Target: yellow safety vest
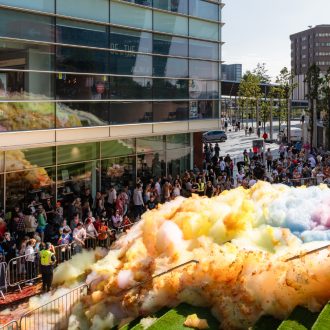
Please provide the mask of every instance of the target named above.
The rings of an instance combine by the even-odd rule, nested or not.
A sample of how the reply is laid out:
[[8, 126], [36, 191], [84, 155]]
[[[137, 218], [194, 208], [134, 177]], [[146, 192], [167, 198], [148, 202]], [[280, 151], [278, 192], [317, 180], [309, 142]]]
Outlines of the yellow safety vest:
[[202, 183], [198, 183], [198, 192], [204, 192], [205, 184], [204, 182], [200, 182]]
[[47, 266], [52, 265], [52, 260], [51, 260], [53, 253], [51, 251], [47, 250], [43, 250], [39, 252], [40, 257], [41, 261], [41, 265], [43, 266]]

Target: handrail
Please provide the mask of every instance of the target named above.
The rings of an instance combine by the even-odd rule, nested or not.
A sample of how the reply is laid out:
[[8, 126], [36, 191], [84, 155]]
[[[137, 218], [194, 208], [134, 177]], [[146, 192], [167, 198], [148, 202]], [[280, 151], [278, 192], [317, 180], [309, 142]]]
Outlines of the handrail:
[[19, 329], [18, 322], [17, 320], [13, 320], [3, 325], [0, 325], [0, 330], [17, 330]]
[[135, 285], [127, 289], [125, 289], [119, 292], [116, 296], [118, 297], [130, 291], [131, 290], [135, 289], [152, 281], [156, 278], [160, 277], [169, 273], [173, 271], [186, 266], [192, 263], [199, 264], [199, 261], [194, 259], [191, 260], [186, 262], [169, 269], [159, 274], [154, 275], [148, 279], [138, 283]]

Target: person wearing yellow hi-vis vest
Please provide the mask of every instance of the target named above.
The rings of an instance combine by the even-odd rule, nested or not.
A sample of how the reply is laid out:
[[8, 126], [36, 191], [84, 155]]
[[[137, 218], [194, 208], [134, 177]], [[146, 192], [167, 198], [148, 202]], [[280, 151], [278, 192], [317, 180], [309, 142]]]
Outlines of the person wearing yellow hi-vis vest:
[[54, 247], [50, 244], [52, 243], [46, 243], [43, 248], [39, 253], [41, 266], [40, 266], [42, 277], [42, 289], [45, 293], [46, 292], [50, 291], [53, 279], [53, 267], [56, 262], [56, 258], [54, 252]]
[[202, 180], [202, 178], [198, 178], [197, 187], [198, 185], [197, 192], [199, 196], [204, 196], [205, 192], [205, 184]]

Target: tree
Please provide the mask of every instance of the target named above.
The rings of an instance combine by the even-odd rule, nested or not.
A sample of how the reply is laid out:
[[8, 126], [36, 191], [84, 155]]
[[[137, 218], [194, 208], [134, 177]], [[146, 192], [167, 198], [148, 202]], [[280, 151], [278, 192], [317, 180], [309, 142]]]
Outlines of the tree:
[[252, 74], [256, 75], [259, 79], [260, 83], [262, 83], [267, 84], [271, 82], [271, 77], [267, 74], [268, 70], [266, 67], [266, 63], [258, 63], [256, 68], [252, 71]]
[[330, 149], [330, 67], [329, 67], [326, 73], [322, 78], [321, 76], [320, 88], [320, 92], [321, 98], [320, 103], [321, 109], [324, 109], [326, 114], [327, 126], [327, 146], [329, 151]]
[[258, 122], [258, 103], [260, 100], [262, 95], [262, 91], [260, 85], [260, 78], [256, 75], [249, 71], [247, 71], [244, 75], [240, 83], [239, 88], [238, 94], [240, 98], [240, 105], [244, 107], [248, 110], [251, 109], [251, 114], [247, 113], [247, 118], [251, 115], [252, 125], [253, 127], [253, 107], [256, 107], [256, 118]]
[[279, 130], [280, 132], [281, 120], [286, 117], [287, 119], [287, 134], [288, 140], [290, 137], [290, 130], [291, 114], [290, 110], [291, 106], [290, 101], [291, 103], [291, 96], [292, 92], [296, 85], [293, 82], [293, 74], [289, 71], [287, 67], [284, 67], [280, 72], [280, 73], [276, 78], [276, 83], [279, 85], [275, 87], [275, 92], [277, 96], [279, 104], [277, 114], [279, 118]]
[[309, 67], [307, 72], [305, 81], [307, 84], [307, 97], [309, 101], [310, 125], [310, 143], [311, 147], [315, 146], [317, 137], [316, 132], [316, 110], [318, 105], [320, 85], [321, 85], [320, 69], [315, 63]]

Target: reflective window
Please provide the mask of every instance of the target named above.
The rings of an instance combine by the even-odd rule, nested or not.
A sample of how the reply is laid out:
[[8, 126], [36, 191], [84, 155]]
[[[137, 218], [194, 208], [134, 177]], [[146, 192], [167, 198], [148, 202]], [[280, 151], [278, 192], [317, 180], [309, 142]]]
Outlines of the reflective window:
[[189, 41], [189, 55], [190, 57], [194, 57], [201, 58], [218, 60], [219, 56], [219, 52], [218, 43], [215, 43], [197, 40], [191, 39]]
[[157, 34], [153, 34], [153, 53], [166, 55], [177, 56], [188, 56], [188, 39], [183, 38], [164, 35]]
[[152, 79], [148, 78], [143, 78], [121, 77], [110, 77], [110, 90], [112, 99], [152, 99]]
[[6, 41], [0, 40], [0, 67], [3, 68], [21, 69], [30, 70], [43, 70], [52, 71], [54, 68], [54, 51], [53, 46], [46, 46], [42, 45], [25, 43], [21, 42], [16, 42]]
[[152, 113], [152, 102], [121, 102], [119, 103], [111, 103], [110, 108], [110, 123], [113, 124], [143, 123], [152, 122], [153, 118]]
[[71, 74], [61, 73], [56, 75], [56, 98], [66, 100], [102, 100], [110, 98], [110, 91], [109, 84], [107, 76], [97, 75], [87, 75]]
[[191, 168], [191, 161], [190, 163], [191, 155], [191, 149], [176, 149], [178, 150], [173, 150], [169, 151], [166, 153], [167, 161], [168, 173], [170, 173], [172, 177], [176, 177], [177, 175], [181, 175], [187, 170]]
[[194, 78], [213, 79], [215, 80], [218, 79], [219, 69], [219, 64], [216, 62], [202, 61], [194, 60], [190, 60], [189, 69], [190, 67], [190, 77]]
[[110, 32], [110, 49], [138, 52], [152, 53], [152, 38], [151, 33], [131, 30], [127, 29], [115, 28], [111, 27]]
[[59, 71], [77, 72], [98, 73], [108, 73], [108, 69], [109, 51], [102, 51], [91, 49], [86, 49], [70, 47], [58, 46], [56, 49], [57, 56], [56, 57], [56, 70]]
[[153, 59], [153, 72], [155, 76], [164, 77], [177, 77], [184, 78], [188, 76], [188, 60], [175, 58], [162, 57], [154, 56]]
[[153, 5], [156, 9], [157, 8], [174, 12], [178, 12], [180, 13], [187, 14], [188, 12], [188, 0], [175, 0], [177, 1], [169, 0], [153, 0]]
[[153, 97], [156, 99], [188, 99], [188, 80], [180, 79], [175, 80], [173, 79], [154, 79], [154, 88]]
[[219, 97], [219, 85], [217, 81], [197, 80], [190, 80], [189, 85], [189, 97], [193, 99], [218, 99]]
[[166, 176], [166, 167], [165, 154], [161, 152], [155, 152], [157, 153], [143, 154], [139, 154], [137, 157], [137, 177], [141, 178], [142, 182], [150, 182], [150, 178], [161, 177]]
[[151, 10], [117, 2], [115, 1], [111, 1], [110, 15], [111, 19], [110, 20], [111, 23], [118, 24], [146, 29], [152, 29], [152, 12]]
[[34, 148], [30, 149], [14, 150], [6, 151], [6, 172], [24, 170], [29, 169], [33, 167], [45, 167], [55, 165], [55, 147], [47, 147], [43, 148]]
[[189, 119], [202, 119], [215, 118], [219, 118], [219, 102], [215, 100], [203, 100], [199, 101], [194, 101], [190, 102], [189, 115]]
[[41, 129], [47, 129], [54, 128], [55, 110], [55, 104], [50, 102], [14, 102], [8, 103], [4, 102], [0, 102], [0, 126], [2, 131], [36, 130]]
[[138, 138], [136, 140], [136, 152], [139, 153], [144, 153], [156, 151], [164, 151], [165, 147], [164, 141], [164, 137], [162, 136], [148, 136], [150, 137], [146, 137]]
[[168, 33], [174, 34], [187, 35], [188, 33], [188, 18], [186, 17], [170, 14], [154, 11], [154, 27], [153, 27], [155, 31], [167, 32]]
[[83, 144], [78, 144], [66, 145], [58, 146], [57, 153], [57, 160], [58, 164], [62, 164], [78, 162], [92, 160], [99, 158], [99, 143], [81, 143]]
[[134, 154], [135, 150], [135, 139], [116, 139], [118, 140], [107, 141], [101, 142], [101, 158], [115, 157], [118, 156], [130, 155]]
[[[20, 205], [26, 208], [33, 200], [38, 203], [45, 203], [47, 198], [51, 199], [55, 198], [55, 181], [56, 183], [55, 167], [46, 168], [40, 167], [35, 167], [25, 171], [6, 173], [6, 206], [7, 210], [13, 209], [16, 205]], [[19, 157], [16, 162], [20, 162]]]
[[207, 22], [195, 19], [190, 18], [189, 21], [189, 35], [195, 37], [204, 39], [217, 40], [218, 40], [219, 36], [219, 24], [215, 23]]
[[74, 196], [81, 196], [86, 189], [91, 189], [96, 187], [97, 172], [96, 169], [96, 162], [95, 161], [91, 162], [79, 163], [74, 164], [58, 166], [57, 170], [58, 186], [57, 184], [58, 192], [58, 200], [62, 201], [63, 204], [71, 202], [72, 203], [74, 199]]
[[109, 22], [109, 0], [92, 0], [94, 1], [86, 0], [79, 0], [78, 4], [76, 0], [57, 0], [56, 7], [57, 14], [61, 14], [62, 15], [82, 18], [95, 20], [96, 21]]
[[111, 52], [110, 67], [110, 73], [114, 74], [131, 75], [137, 75], [152, 76], [152, 56], [131, 53], [127, 53]]
[[31, 72], [17, 71], [0, 71], [0, 99], [6, 99], [11, 100], [15, 99], [22, 100], [37, 100], [53, 98], [54, 89], [53, 86], [53, 75], [48, 73]]
[[189, 106], [188, 102], [179, 102], [172, 101], [174, 102], [154, 102], [153, 108], [154, 114], [154, 121], [157, 122], [176, 121], [183, 120], [187, 120], [188, 118], [188, 110]]
[[121, 190], [125, 186], [129, 186], [131, 187], [135, 185], [136, 180], [135, 176], [136, 170], [136, 160], [135, 156], [130, 156], [126, 157], [119, 157], [107, 159], [101, 161], [101, 186], [103, 191], [107, 190], [110, 186], [114, 186], [117, 191]]
[[23, 8], [36, 10], [46, 12], [52, 12], [52, 14], [55, 10], [54, 0], [35, 0], [31, 1], [21, 0], [1, 0], [1, 4], [3, 4], [11, 6]]
[[83, 45], [104, 48], [108, 48], [108, 28], [102, 25], [92, 24], [70, 20], [66, 20], [58, 18], [56, 21], [56, 42], [64, 44]]
[[53, 41], [54, 34], [53, 31], [53, 24], [52, 26], [53, 19], [49, 17], [39, 15], [35, 15], [27, 13], [1, 9], [0, 12], [0, 36], [7, 37], [26, 39], [36, 40], [41, 41]]
[[201, 0], [189, 0], [189, 13], [190, 15], [212, 20], [218, 20], [219, 18], [219, 5], [205, 1]]
[[124, 1], [137, 4], [147, 6], [152, 6], [152, 0], [124, 0]]
[[84, 127], [97, 126], [101, 126], [108, 125], [109, 121], [109, 102], [71, 102], [69, 103], [57, 103], [56, 106], [57, 128]]
[[168, 150], [182, 148], [189, 147], [190, 145], [190, 134], [188, 133], [184, 134], [180, 134], [168, 135], [166, 137], [166, 149]]

